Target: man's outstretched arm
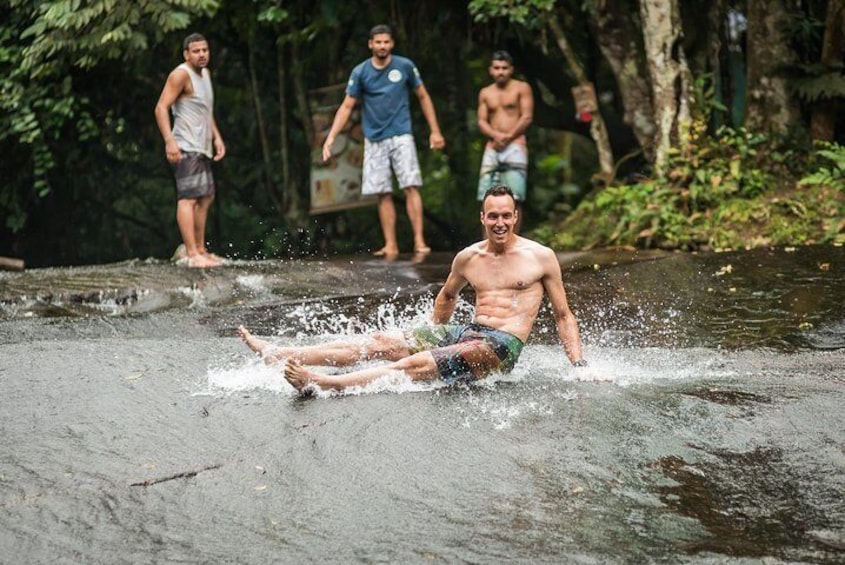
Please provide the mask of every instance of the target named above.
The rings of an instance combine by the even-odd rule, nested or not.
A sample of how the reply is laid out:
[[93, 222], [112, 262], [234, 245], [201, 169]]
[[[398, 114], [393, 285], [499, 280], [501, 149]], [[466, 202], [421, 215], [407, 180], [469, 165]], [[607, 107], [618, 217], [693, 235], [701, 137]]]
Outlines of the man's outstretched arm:
[[441, 132], [438, 122], [433, 102], [424, 85], [420, 84], [415, 91], [419, 101], [423, 114], [429, 126], [430, 132], [430, 136], [429, 140], [431, 149], [440, 150], [445, 146], [445, 140]]
[[343, 129], [346, 125], [357, 103], [357, 99], [347, 94], [337, 111], [334, 118], [332, 125], [322, 148], [322, 156], [324, 161], [328, 161], [331, 157], [331, 148], [337, 136]]
[[543, 285], [551, 305], [558, 334], [565, 351], [571, 363], [578, 366], [583, 363], [582, 345], [577, 320], [569, 307], [563, 283], [561, 270], [556, 256], [549, 250], [547, 257], [543, 259], [544, 269]]

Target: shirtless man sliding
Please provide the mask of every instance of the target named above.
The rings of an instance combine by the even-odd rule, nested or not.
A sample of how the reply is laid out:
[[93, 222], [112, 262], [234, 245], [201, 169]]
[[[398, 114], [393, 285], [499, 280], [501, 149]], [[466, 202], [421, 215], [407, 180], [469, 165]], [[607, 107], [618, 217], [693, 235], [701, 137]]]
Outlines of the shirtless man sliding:
[[[279, 348], [253, 336], [242, 325], [238, 330], [246, 344], [270, 364], [286, 359], [285, 378], [299, 391], [309, 385], [335, 390], [364, 385], [393, 372], [402, 372], [413, 380], [433, 380], [438, 378], [447, 383], [480, 379], [493, 372], [508, 372], [514, 367], [536, 319], [545, 293], [549, 299], [560, 339], [571, 364], [584, 367], [578, 324], [568, 304], [557, 257], [551, 249], [515, 234], [514, 226], [518, 218], [513, 194], [507, 186], [497, 185], [488, 190], [483, 201], [481, 218], [487, 238], [464, 249], [456, 255], [448, 278], [434, 301], [433, 326], [418, 328], [405, 332], [384, 332], [365, 337], [315, 346]], [[474, 288], [476, 296], [474, 323], [465, 325], [447, 325], [455, 309], [461, 290], [468, 285]], [[391, 363], [342, 374], [328, 375], [306, 369], [303, 365], [346, 366], [369, 360], [387, 360]]]
[[512, 78], [514, 70], [510, 54], [505, 51], [498, 51], [493, 54], [489, 72], [495, 83], [482, 89], [479, 94], [477, 114], [479, 129], [488, 139], [482, 159], [477, 196], [481, 202], [487, 190], [497, 184], [505, 184], [512, 190], [516, 198], [518, 219], [514, 230], [518, 233], [521, 224], [522, 206], [527, 194], [526, 179], [528, 160], [527, 142], [524, 134], [532, 122], [534, 106], [532, 91], [528, 83]]

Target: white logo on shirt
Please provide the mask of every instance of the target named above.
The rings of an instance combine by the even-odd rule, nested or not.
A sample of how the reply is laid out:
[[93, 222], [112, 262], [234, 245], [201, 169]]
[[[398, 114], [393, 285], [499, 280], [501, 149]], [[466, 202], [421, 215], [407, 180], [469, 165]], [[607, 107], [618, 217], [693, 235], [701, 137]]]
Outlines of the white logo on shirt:
[[397, 69], [394, 69], [389, 72], [388, 77], [389, 80], [394, 83], [400, 82], [402, 79], [402, 75], [401, 71]]

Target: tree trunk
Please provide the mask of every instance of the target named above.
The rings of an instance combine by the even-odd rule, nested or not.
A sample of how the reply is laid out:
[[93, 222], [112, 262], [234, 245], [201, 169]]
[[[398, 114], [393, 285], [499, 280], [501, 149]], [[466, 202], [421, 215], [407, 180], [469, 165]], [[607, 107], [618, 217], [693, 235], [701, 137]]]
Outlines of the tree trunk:
[[640, 8], [646, 58], [652, 85], [653, 111], [657, 128], [655, 140], [654, 171], [656, 175], [662, 175], [665, 171], [668, 161], [670, 150], [673, 146], [684, 148], [688, 142], [690, 123], [690, 73], [681, 42], [681, 20], [677, 0], [641, 0]]
[[[602, 178], [605, 183], [612, 182], [614, 174], [614, 160], [607, 130], [599, 110], [592, 116], [591, 127], [591, 136], [596, 144], [599, 160], [599, 164]], [[547, 24], [555, 37], [557, 43], [564, 55], [579, 85], [588, 85], [589, 81], [557, 21], [554, 17], [550, 17]]]
[[257, 80], [253, 40], [250, 38], [247, 45], [248, 51], [248, 68], [250, 83], [250, 89], [256, 118], [258, 135], [262, 151], [262, 157], [264, 166], [265, 190], [269, 199], [281, 214], [283, 210], [282, 204], [274, 190], [272, 178], [272, 159], [266, 124], [263, 114], [259, 93], [260, 87]]
[[[722, 65], [722, 53], [726, 14], [725, 7], [725, 0], [713, 0], [708, 10], [707, 42], [708, 48], [706, 54], [706, 69], [712, 75], [713, 87], [713, 102], [724, 105], [725, 99], [723, 88]], [[715, 110], [709, 117], [711, 126], [716, 129], [725, 124], [725, 113], [720, 110]]]
[[300, 197], [291, 178], [290, 167], [290, 148], [288, 130], [288, 108], [286, 90], [287, 79], [286, 74], [287, 62], [284, 56], [284, 44], [277, 43], [277, 68], [279, 115], [279, 139], [281, 170], [281, 185], [282, 189], [281, 200], [284, 214], [288, 215], [291, 210], [300, 210]]
[[21, 259], [5, 257], [0, 256], [0, 270], [19, 271], [23, 271], [25, 268], [25, 262]]
[[649, 89], [646, 64], [642, 56], [642, 49], [639, 30], [631, 18], [626, 16], [629, 10], [627, 0], [609, 0], [598, 6], [591, 16], [590, 20], [599, 48], [613, 71], [624, 108], [623, 120], [632, 130], [647, 160], [652, 161], [654, 156], [654, 137], [655, 129], [651, 93]]
[[796, 64], [797, 56], [789, 46], [785, 32], [789, 16], [783, 0], [748, 0], [748, 22], [746, 48], [747, 66], [747, 111], [745, 125], [750, 131], [778, 137], [787, 133], [799, 123], [800, 117], [797, 101], [788, 91], [784, 68]]
[[[832, 69], [834, 65], [842, 60], [843, 40], [843, 28], [845, 28], [845, 3], [841, 0], [828, 0], [826, 20], [821, 56], [821, 64], [828, 69]], [[813, 109], [811, 119], [811, 135], [814, 140], [833, 141], [835, 137], [836, 107], [836, 101], [829, 98], [823, 98], [818, 101]]]
[[[291, 44], [291, 60], [289, 65], [293, 72], [292, 81], [297, 111], [299, 117], [300, 125], [305, 133], [308, 146], [309, 148], [316, 135], [311, 118], [311, 112], [308, 101], [307, 89], [303, 75], [303, 66], [300, 60], [300, 44], [297, 37]], [[306, 225], [307, 211], [302, 205], [302, 201], [299, 195], [299, 188], [295, 182], [289, 188], [298, 194], [291, 196], [291, 203], [296, 202], [296, 206], [289, 209], [286, 217], [291, 224], [298, 226]], [[310, 184], [306, 182], [302, 183], [307, 191]]]

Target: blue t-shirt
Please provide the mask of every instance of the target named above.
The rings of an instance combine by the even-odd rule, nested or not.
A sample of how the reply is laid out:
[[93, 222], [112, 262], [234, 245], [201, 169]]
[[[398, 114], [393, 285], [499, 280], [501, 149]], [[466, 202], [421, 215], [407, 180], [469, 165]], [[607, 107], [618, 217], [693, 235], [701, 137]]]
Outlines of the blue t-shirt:
[[412, 133], [409, 100], [409, 93], [423, 83], [419, 73], [413, 62], [405, 57], [392, 55], [390, 63], [384, 69], [375, 69], [370, 58], [355, 67], [350, 75], [346, 91], [348, 95], [360, 101], [362, 106], [362, 124], [364, 136], [371, 141], [380, 141], [394, 136]]

